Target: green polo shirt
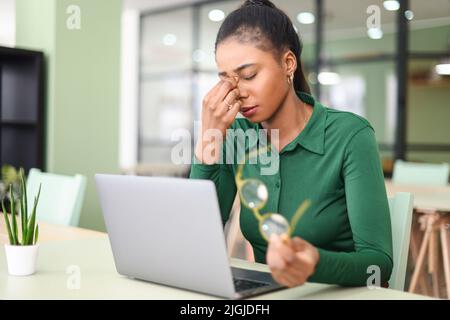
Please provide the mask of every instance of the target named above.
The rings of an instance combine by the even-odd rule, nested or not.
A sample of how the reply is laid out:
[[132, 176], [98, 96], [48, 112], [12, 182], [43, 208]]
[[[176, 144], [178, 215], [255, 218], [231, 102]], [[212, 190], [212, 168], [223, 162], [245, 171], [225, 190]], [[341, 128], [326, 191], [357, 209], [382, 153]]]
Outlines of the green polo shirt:
[[[355, 114], [328, 108], [316, 101], [311, 95], [301, 92], [296, 92], [300, 99], [313, 107], [312, 116], [302, 132], [278, 154], [278, 170], [273, 174], [262, 174], [262, 168], [269, 165], [260, 163], [244, 165], [243, 178], [255, 178], [265, 183], [269, 192], [269, 198], [261, 213], [276, 212], [286, 217], [289, 222], [301, 203], [306, 199], [311, 200], [311, 205], [298, 223], [291, 235], [301, 237], [319, 249], [320, 259], [315, 272], [307, 281], [353, 286], [366, 285], [368, 279], [373, 273], [371, 266], [378, 266], [381, 274], [381, 283], [387, 283], [393, 268], [391, 227], [389, 209], [377, 145], [373, 129], [367, 120]], [[235, 141], [230, 142], [227, 137], [223, 150], [224, 158], [223, 164], [209, 165], [194, 163], [191, 168], [190, 178], [212, 180], [216, 186], [223, 222], [227, 222], [237, 189], [235, 181], [237, 152], [233, 156], [235, 161], [226, 161], [226, 144], [231, 145], [236, 149], [239, 143]], [[257, 220], [251, 211], [241, 203], [240, 224], [243, 235], [252, 244], [256, 262], [265, 263], [267, 243], [260, 234]], [[254, 129], [258, 133], [262, 126], [244, 119], [236, 119], [230, 129]], [[246, 150], [252, 150], [254, 144], [246, 140], [245, 145]]]

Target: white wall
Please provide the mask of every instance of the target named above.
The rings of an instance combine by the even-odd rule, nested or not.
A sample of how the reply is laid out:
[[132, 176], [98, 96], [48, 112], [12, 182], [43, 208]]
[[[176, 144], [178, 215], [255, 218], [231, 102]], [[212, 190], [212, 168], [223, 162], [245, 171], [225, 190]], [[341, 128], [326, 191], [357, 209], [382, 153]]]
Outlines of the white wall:
[[11, 47], [15, 45], [15, 0], [0, 0], [0, 46], [7, 46]]
[[121, 169], [129, 169], [137, 164], [138, 118], [138, 106], [139, 62], [139, 11], [135, 9], [123, 8], [122, 16], [121, 54], [121, 92], [120, 115], [119, 152], [119, 164]]

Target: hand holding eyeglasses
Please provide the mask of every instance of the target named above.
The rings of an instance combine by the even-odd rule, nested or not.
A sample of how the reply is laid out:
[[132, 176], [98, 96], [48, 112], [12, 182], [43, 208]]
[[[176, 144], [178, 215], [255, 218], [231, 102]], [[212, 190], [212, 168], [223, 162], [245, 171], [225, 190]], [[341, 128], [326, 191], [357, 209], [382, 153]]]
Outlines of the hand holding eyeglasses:
[[270, 240], [266, 256], [266, 260], [274, 280], [283, 285], [289, 287], [294, 287], [304, 284], [307, 280], [314, 272], [319, 260], [319, 253], [316, 247], [299, 237], [289, 238], [286, 235], [280, 236], [273, 234]]

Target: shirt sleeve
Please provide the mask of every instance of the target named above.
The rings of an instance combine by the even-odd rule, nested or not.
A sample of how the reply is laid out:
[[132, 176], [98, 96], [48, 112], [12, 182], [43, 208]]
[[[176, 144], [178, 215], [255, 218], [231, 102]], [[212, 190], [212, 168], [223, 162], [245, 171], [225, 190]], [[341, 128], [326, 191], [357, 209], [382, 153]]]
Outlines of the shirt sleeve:
[[390, 277], [393, 268], [392, 251], [392, 241], [390, 215], [378, 149], [373, 129], [368, 125], [354, 134], [347, 145], [344, 158], [342, 172], [344, 181], [348, 215], [350, 224], [352, 230], [355, 247], [353, 252], [335, 252], [319, 249], [320, 258], [314, 274], [308, 281], [326, 283], [331, 283], [346, 286], [362, 286], [367, 284], [367, 280], [374, 274], [374, 270], [380, 270], [380, 285], [386, 284]]
[[225, 225], [229, 218], [230, 213], [237, 191], [234, 175], [230, 164], [215, 164], [209, 165], [200, 163], [194, 154], [194, 159], [191, 166], [190, 179], [204, 179], [213, 181], [215, 185], [219, 203], [223, 225]]

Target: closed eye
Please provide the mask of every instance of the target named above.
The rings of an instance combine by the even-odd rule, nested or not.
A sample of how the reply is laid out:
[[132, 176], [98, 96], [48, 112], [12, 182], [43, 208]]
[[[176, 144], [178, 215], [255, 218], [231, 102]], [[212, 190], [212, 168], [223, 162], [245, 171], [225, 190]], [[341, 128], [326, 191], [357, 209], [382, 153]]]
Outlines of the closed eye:
[[253, 80], [251, 79], [255, 78], [256, 74], [253, 75], [248, 77], [243, 77], [243, 79], [248, 81], [249, 80]]

